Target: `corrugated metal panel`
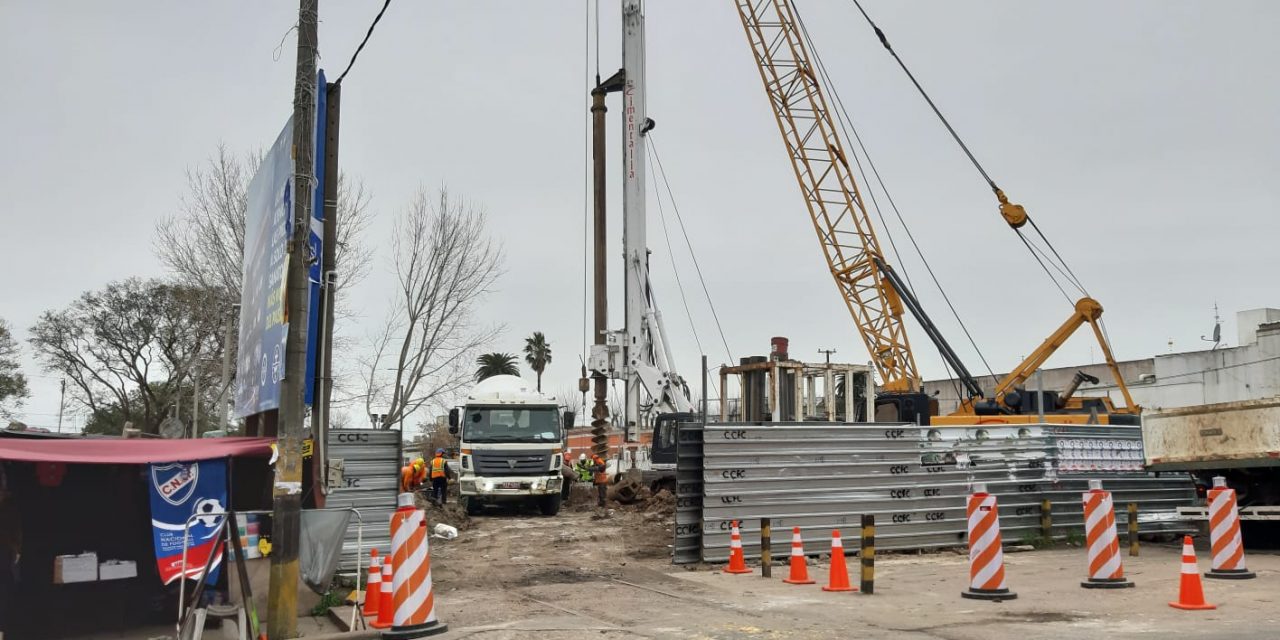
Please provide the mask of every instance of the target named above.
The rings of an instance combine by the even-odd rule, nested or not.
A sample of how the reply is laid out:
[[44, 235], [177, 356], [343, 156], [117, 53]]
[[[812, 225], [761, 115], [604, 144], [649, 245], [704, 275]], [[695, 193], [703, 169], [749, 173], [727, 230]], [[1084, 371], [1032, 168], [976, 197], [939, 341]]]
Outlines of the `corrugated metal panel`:
[[673, 563], [684, 564], [697, 562], [701, 557], [701, 547], [704, 491], [702, 477], [702, 442], [703, 430], [701, 422], [689, 422], [677, 423], [676, 507], [673, 552]]
[[[401, 461], [401, 432], [397, 430], [348, 429], [330, 431], [328, 454], [330, 460], [343, 460], [343, 486], [330, 490], [326, 500], [326, 508], [354, 507], [360, 511], [364, 524], [362, 545], [365, 553], [371, 548], [378, 548], [382, 554], [390, 549], [389, 522], [396, 505]], [[357, 551], [357, 526], [354, 518], [344, 540], [339, 572], [349, 573], [355, 570]]]
[[[745, 554], [758, 555], [759, 518], [770, 517], [775, 534], [798, 525], [809, 542], [808, 553], [824, 553], [833, 528], [856, 544], [861, 514], [876, 515], [878, 547], [894, 549], [964, 545], [966, 532], [965, 501], [974, 483], [984, 483], [998, 498], [1005, 541], [1039, 533], [1041, 500], [1052, 500], [1054, 527], [1062, 531], [1083, 527], [1081, 495], [1090, 479], [1102, 479], [1118, 506], [1135, 501], [1139, 507], [1141, 531], [1184, 530], [1186, 526], [1174, 518], [1176, 507], [1192, 504], [1195, 491], [1186, 475], [1156, 477], [1142, 471], [1141, 439], [1138, 427], [1053, 425], [936, 427], [896, 424], [791, 423], [770, 425], [736, 423], [708, 425], [703, 432], [702, 557], [709, 562], [727, 560], [730, 521], [741, 519]], [[774, 535], [774, 551], [780, 558], [789, 552], [789, 535]], [[1128, 516], [1117, 512], [1120, 522]]]

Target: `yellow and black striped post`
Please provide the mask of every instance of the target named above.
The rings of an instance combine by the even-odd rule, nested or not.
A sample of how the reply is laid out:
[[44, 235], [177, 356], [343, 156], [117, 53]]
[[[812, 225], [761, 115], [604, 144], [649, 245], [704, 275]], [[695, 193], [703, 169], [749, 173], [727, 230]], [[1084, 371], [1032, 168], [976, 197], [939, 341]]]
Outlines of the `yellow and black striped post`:
[[862, 515], [862, 524], [860, 558], [861, 562], [861, 575], [860, 592], [865, 595], [870, 595], [874, 593], [874, 570], [875, 548], [874, 544], [875, 528], [874, 515]]
[[1041, 517], [1040, 522], [1041, 532], [1041, 536], [1045, 545], [1053, 545], [1052, 526], [1052, 504], [1050, 500], [1044, 499], [1041, 505]]
[[1138, 505], [1135, 503], [1128, 503], [1128, 528], [1129, 556], [1134, 557], [1139, 557], [1138, 520]]
[[766, 578], [771, 578], [771, 522], [770, 518], [761, 518], [760, 523], [760, 549], [761, 577]]

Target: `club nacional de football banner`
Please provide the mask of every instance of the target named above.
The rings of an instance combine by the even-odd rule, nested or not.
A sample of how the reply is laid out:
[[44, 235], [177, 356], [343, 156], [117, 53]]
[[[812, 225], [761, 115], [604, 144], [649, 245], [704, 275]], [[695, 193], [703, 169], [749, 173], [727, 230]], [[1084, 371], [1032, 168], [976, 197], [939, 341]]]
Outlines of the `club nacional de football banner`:
[[223, 516], [211, 515], [224, 513], [227, 501], [226, 460], [209, 460], [200, 462], [152, 464], [148, 467], [153, 539], [159, 574], [165, 585], [183, 576], [183, 538], [188, 519], [197, 514], [211, 514], [193, 519], [187, 532], [186, 577], [198, 580], [211, 553], [216, 555], [207, 581], [216, 582], [224, 548], [219, 543], [218, 528]]

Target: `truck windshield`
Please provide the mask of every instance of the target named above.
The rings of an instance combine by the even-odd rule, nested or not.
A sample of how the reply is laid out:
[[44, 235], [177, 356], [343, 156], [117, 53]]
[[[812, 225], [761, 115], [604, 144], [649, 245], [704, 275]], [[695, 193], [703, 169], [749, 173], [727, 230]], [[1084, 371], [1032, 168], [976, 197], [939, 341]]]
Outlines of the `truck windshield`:
[[559, 442], [562, 438], [556, 408], [467, 407], [462, 437], [469, 442]]

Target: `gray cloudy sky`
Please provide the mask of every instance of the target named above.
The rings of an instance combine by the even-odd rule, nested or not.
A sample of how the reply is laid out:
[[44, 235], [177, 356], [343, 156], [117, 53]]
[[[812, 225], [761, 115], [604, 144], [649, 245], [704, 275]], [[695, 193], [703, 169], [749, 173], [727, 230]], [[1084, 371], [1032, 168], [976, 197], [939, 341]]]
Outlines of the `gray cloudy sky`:
[[[1280, 232], [1280, 77], [1280, 4], [1263, 1], [969, 1], [863, 2], [1004, 190], [1027, 207], [1105, 309], [1108, 329], [1121, 359], [1200, 348], [1217, 302], [1227, 317], [1224, 334], [1234, 341], [1234, 311], [1280, 303], [1275, 280]], [[154, 221], [177, 207], [187, 170], [205, 161], [221, 142], [236, 150], [268, 145], [291, 112], [294, 38], [273, 54], [296, 17], [296, 2], [85, 2], [0, 2], [0, 276], [0, 312], [23, 338], [37, 315], [117, 278], [164, 275], [151, 249]], [[584, 2], [394, 2], [343, 88], [342, 169], [367, 183], [378, 217], [367, 241], [385, 247], [392, 218], [420, 186], [444, 186], [486, 207], [509, 256], [506, 274], [482, 311], [485, 319], [509, 326], [494, 349], [516, 352], [531, 331], [544, 330], [556, 351], [544, 385], [555, 391], [573, 386], [582, 342], [583, 126], [586, 114]], [[790, 335], [793, 355], [818, 359], [817, 348], [837, 348], [836, 360], [868, 359], [826, 270], [731, 2], [651, 0], [648, 4], [649, 113], [659, 124], [654, 134], [734, 357], [766, 352], [770, 335]], [[1000, 220], [989, 191], [861, 20], [850, 1], [796, 0], [819, 49], [894, 198], [995, 369], [1011, 368], [1067, 316], [1070, 308]], [[683, 373], [696, 379], [697, 350], [675, 285], [657, 211], [650, 211], [655, 284]], [[321, 67], [340, 73], [380, 2], [321, 2]], [[714, 363], [726, 361], [679, 235], [673, 235], [676, 258], [703, 345]], [[389, 266], [380, 260], [352, 299], [371, 327], [380, 319], [392, 287]], [[33, 390], [26, 419], [41, 426], [55, 422], [58, 383], [28, 361]], [[600, 67], [606, 76], [620, 65], [618, 1], [603, 0]], [[958, 347], [963, 340], [934, 289], [920, 285], [921, 298]], [[1098, 357], [1081, 334], [1052, 362], [1063, 365]], [[913, 342], [927, 378], [943, 374], [936, 355], [918, 330]], [[924, 275], [915, 259], [905, 259], [907, 271]], [[611, 308], [621, 324], [620, 288]]]

